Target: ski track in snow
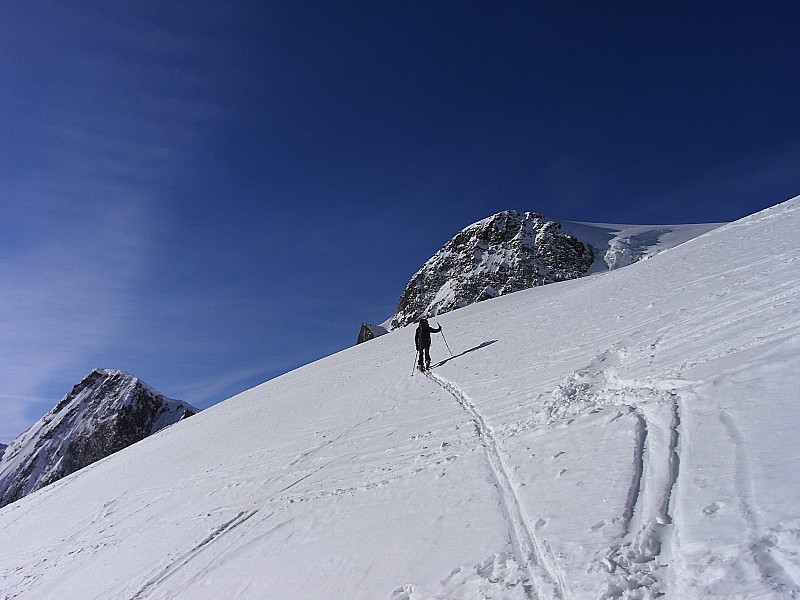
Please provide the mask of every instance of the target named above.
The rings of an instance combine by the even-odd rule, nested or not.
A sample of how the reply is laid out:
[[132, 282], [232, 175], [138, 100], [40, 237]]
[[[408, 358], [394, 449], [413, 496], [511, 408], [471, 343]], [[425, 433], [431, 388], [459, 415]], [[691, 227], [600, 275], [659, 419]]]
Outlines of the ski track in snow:
[[718, 417], [725, 428], [734, 449], [735, 467], [734, 481], [739, 508], [739, 512], [744, 519], [750, 544], [750, 550], [754, 562], [761, 574], [762, 580], [768, 582], [773, 590], [789, 598], [796, 598], [800, 596], [800, 585], [789, 571], [785, 570], [769, 549], [776, 545], [769, 534], [765, 532], [758, 515], [758, 510], [753, 505], [754, 494], [750, 463], [745, 448], [743, 437], [734, 417], [730, 412], [723, 410]]
[[[554, 401], [529, 426], [547, 425], [610, 405], [618, 406], [632, 412], [636, 420], [632, 475], [622, 516], [622, 536], [598, 557], [604, 585], [599, 598], [608, 599], [624, 597], [657, 597], [669, 592], [667, 577], [664, 571], [677, 544], [672, 527], [670, 505], [679, 473], [679, 442], [680, 416], [679, 393], [669, 385], [649, 387], [642, 382], [622, 381], [617, 376], [617, 369], [631, 351], [624, 343], [618, 344], [598, 356], [584, 369], [577, 372], [554, 391]], [[549, 544], [538, 537], [515, 490], [515, 485], [499, 447], [494, 431], [470, 398], [458, 385], [430, 371], [426, 375], [450, 394], [469, 415], [483, 446], [509, 528], [509, 535], [516, 562], [527, 575], [526, 597], [562, 599], [570, 596]], [[656, 340], [648, 343], [648, 351], [653, 357], [660, 342]], [[639, 332], [631, 331], [627, 342], [635, 340]]]
[[610, 349], [598, 355], [583, 369], [576, 371], [554, 390], [552, 400], [545, 404], [545, 409], [527, 425], [532, 427], [547, 426], [611, 406], [616, 406], [630, 411], [635, 419], [632, 473], [621, 517], [622, 532], [617, 541], [598, 557], [605, 583], [600, 598], [609, 599], [624, 597], [639, 598], [657, 597], [669, 593], [669, 577], [664, 571], [677, 544], [672, 525], [670, 507], [679, 472], [680, 389], [684, 382], [664, 380], [658, 385], [648, 386], [645, 382], [621, 379], [618, 373], [624, 369], [626, 358], [630, 356], [649, 355], [651, 361], [657, 352], [660, 340], [639, 340], [639, 331], [633, 331]]
[[552, 557], [547, 554], [547, 545], [536, 537], [524, 508], [515, 490], [514, 484], [498, 447], [498, 443], [490, 426], [466, 393], [455, 384], [429, 371], [427, 376], [455, 398], [458, 403], [470, 416], [475, 426], [476, 432], [485, 450], [492, 477], [499, 494], [502, 508], [508, 523], [511, 543], [517, 563], [527, 574], [527, 581], [522, 582], [527, 598], [535, 599], [544, 598], [560, 599], [564, 597], [563, 592], [564, 586]]
[[618, 598], [636, 589], [655, 597], [667, 593], [661, 572], [668, 562], [662, 556], [662, 548], [673, 545], [670, 509], [672, 494], [679, 475], [678, 432], [680, 421], [677, 399], [672, 398], [665, 401], [660, 399], [643, 405], [630, 406], [637, 418], [636, 447], [634, 459], [634, 477], [629, 489], [628, 499], [623, 517], [625, 523], [620, 543], [613, 545], [602, 561], [608, 571], [603, 598]]
[[[258, 510], [240, 511], [234, 518], [223, 523], [212, 531], [208, 536], [187, 552], [175, 558], [154, 577], [149, 580], [141, 589], [132, 596], [130, 600], [142, 600], [146, 598], [168, 597], [168, 591], [158, 589], [160, 585], [174, 576], [183, 568], [195, 560], [197, 556], [209, 547], [212, 543], [216, 542], [225, 535], [229, 534], [257, 514]], [[219, 552], [210, 559], [214, 561], [219, 559]]]

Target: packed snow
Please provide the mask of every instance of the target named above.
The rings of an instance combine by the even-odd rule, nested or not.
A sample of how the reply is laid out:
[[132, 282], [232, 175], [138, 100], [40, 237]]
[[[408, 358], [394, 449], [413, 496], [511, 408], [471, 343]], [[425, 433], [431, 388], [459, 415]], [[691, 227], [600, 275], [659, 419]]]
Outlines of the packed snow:
[[797, 257], [800, 197], [723, 227], [625, 268], [503, 296], [440, 316], [444, 336], [433, 334], [433, 371], [414, 374], [413, 326], [400, 329], [267, 382], [180, 423], [0, 510], [0, 585], [4, 598], [117, 599], [285, 598], [418, 600], [425, 599], [795, 598], [800, 596], [800, 451], [796, 433], [800, 422], [800, 261]]

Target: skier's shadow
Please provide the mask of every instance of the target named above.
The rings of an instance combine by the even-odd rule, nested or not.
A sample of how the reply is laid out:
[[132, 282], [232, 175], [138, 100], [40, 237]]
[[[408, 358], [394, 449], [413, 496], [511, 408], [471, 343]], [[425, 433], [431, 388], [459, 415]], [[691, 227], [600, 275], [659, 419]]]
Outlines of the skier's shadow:
[[434, 367], [438, 367], [443, 365], [452, 360], [460, 357], [466, 354], [482, 349], [491, 345], [497, 342], [499, 340], [489, 340], [491, 341], [486, 341], [477, 346], [472, 348], [453, 356], [447, 358], [433, 365]]

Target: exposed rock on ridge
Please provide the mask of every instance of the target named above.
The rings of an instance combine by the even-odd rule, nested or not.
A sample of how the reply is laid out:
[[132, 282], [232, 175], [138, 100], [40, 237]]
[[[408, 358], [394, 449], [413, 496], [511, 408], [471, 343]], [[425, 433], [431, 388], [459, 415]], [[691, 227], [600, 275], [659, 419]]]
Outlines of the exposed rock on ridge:
[[380, 325], [376, 325], [371, 323], [363, 323], [358, 336], [356, 344], [360, 344], [375, 338], [388, 332], [386, 328]]
[[561, 225], [538, 214], [529, 212], [505, 211], [468, 226], [460, 232], [429, 259], [412, 278], [401, 295], [395, 315], [391, 320], [392, 328], [409, 324], [423, 317], [431, 317], [480, 301], [540, 285], [577, 278], [585, 274], [594, 262], [594, 255], [591, 248], [574, 237], [561, 232]]
[[88, 375], [47, 414], [8, 446], [0, 462], [0, 506], [5, 505], [130, 445], [170, 425], [200, 411], [186, 403], [166, 398], [130, 374], [120, 371], [96, 369]]

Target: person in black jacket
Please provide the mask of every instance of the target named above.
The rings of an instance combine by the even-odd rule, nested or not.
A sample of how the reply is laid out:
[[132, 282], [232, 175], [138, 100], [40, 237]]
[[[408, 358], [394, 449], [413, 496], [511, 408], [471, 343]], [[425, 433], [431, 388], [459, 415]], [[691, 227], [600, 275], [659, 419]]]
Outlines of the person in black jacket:
[[429, 325], [428, 320], [423, 318], [419, 322], [415, 336], [415, 343], [418, 354], [418, 366], [420, 370], [427, 370], [430, 366], [430, 356], [429, 352], [431, 344], [431, 333], [437, 333], [441, 332], [441, 327], [437, 328], [433, 328]]

